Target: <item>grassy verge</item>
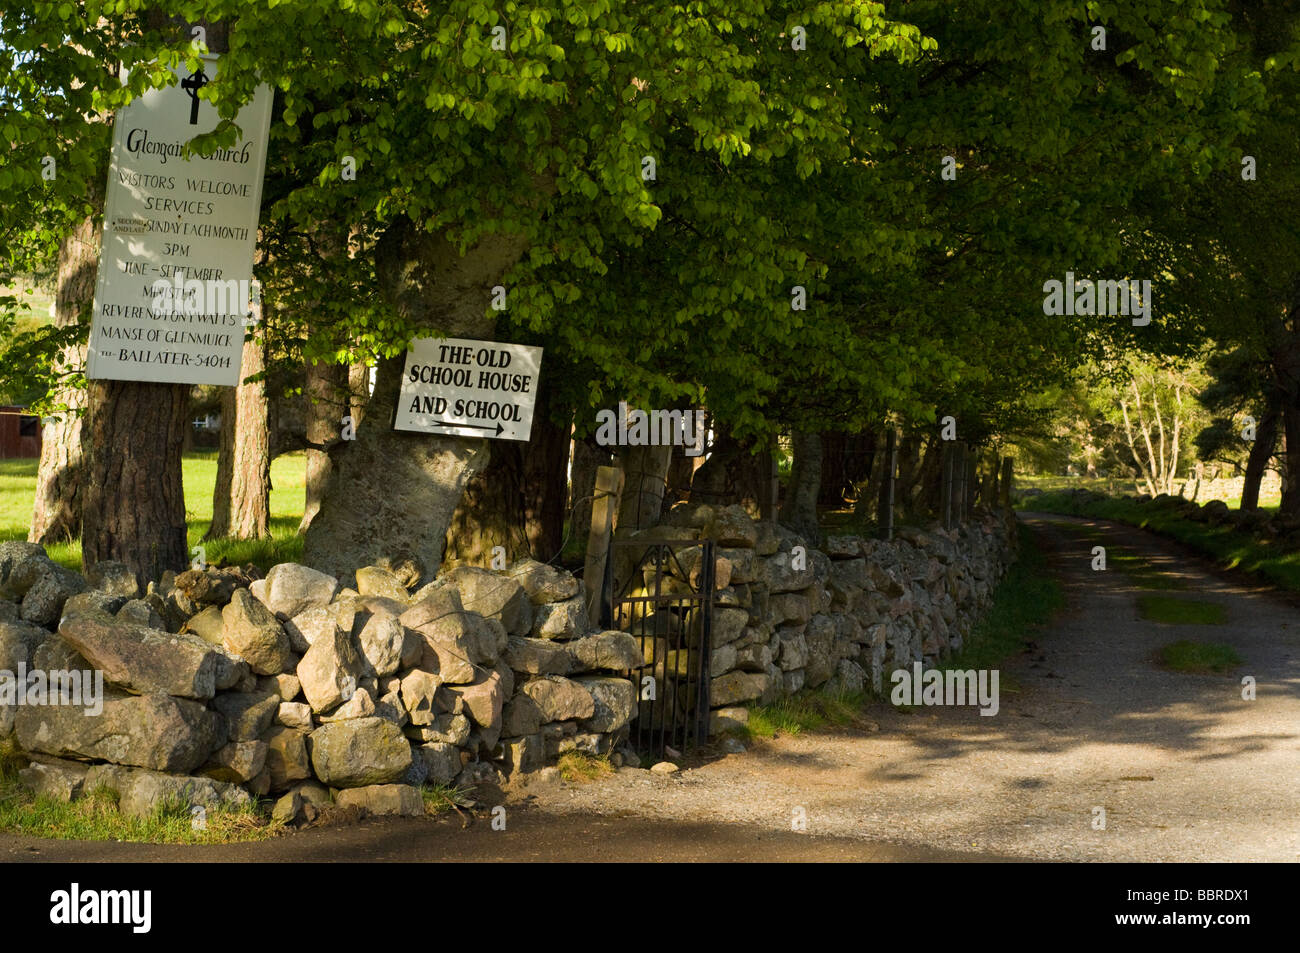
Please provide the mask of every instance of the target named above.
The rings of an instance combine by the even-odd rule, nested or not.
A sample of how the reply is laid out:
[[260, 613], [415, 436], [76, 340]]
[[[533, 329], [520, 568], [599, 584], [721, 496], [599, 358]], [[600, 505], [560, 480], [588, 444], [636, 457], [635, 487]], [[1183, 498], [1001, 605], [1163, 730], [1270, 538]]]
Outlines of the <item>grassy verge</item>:
[[[207, 563], [256, 564], [264, 570], [277, 563], [300, 560], [303, 540], [296, 533], [303, 511], [305, 495], [305, 454], [301, 452], [281, 455], [273, 461], [271, 475], [271, 537], [263, 540], [220, 539], [204, 543], [202, 538], [211, 523], [217, 461], [216, 452], [195, 452], [186, 455], [182, 463], [188, 528], [188, 542], [191, 550], [202, 543]], [[33, 510], [38, 460], [0, 460], [0, 540], [26, 539]], [[81, 569], [80, 541], [46, 547], [52, 559], [70, 568]]]
[[1183, 625], [1187, 624], [1220, 625], [1226, 621], [1226, 607], [1217, 603], [1155, 595], [1143, 595], [1138, 600], [1139, 614], [1143, 619], [1167, 624]]
[[435, 785], [429, 784], [421, 787], [421, 793], [423, 800], [426, 814], [433, 815], [444, 813], [457, 808], [469, 808], [474, 806], [475, 802], [472, 792], [452, 785]]
[[[1022, 650], [1037, 630], [1041, 629], [1064, 604], [1064, 594], [1058, 581], [1051, 572], [1044, 554], [1038, 547], [1028, 526], [1018, 525], [1019, 559], [1010, 568], [995, 591], [990, 609], [976, 625], [962, 650], [939, 663], [940, 669], [990, 669], [998, 667], [1006, 658]], [[1002, 678], [999, 690], [1016, 690], [1011, 678]]]
[[1160, 664], [1171, 670], [1197, 674], [1220, 674], [1228, 672], [1242, 663], [1242, 659], [1234, 649], [1226, 645], [1214, 643], [1203, 643], [1186, 640], [1180, 640], [1164, 647], [1159, 651], [1157, 659]]
[[744, 730], [735, 733], [749, 740], [775, 738], [778, 734], [793, 735], [826, 727], [848, 725], [858, 719], [869, 697], [866, 693], [838, 692], [822, 690], [804, 692], [780, 699], [770, 705], [755, 706], [750, 709], [749, 720]]
[[0, 753], [0, 831], [52, 839], [91, 840], [187, 844], [208, 844], [266, 840], [279, 835], [284, 828], [270, 820], [255, 807], [239, 810], [209, 812], [204, 827], [195, 828], [188, 803], [161, 803], [149, 817], [131, 817], [119, 811], [117, 794], [105, 788], [95, 790], [72, 802], [37, 796], [21, 785], [18, 773], [28, 760], [9, 748]]
[[1282, 588], [1300, 592], [1300, 552], [1274, 541], [1259, 539], [1230, 525], [1216, 525], [1189, 520], [1170, 507], [1154, 503], [1141, 503], [1120, 497], [1082, 502], [1070, 493], [1048, 493], [1023, 500], [1018, 506], [1027, 510], [1110, 520], [1143, 528], [1171, 538], [1197, 552], [1211, 557], [1222, 566], [1251, 573]]
[[575, 751], [569, 751], [559, 756], [557, 764], [562, 780], [569, 782], [588, 782], [612, 775], [615, 769], [607, 756], [594, 756]]
[[[1018, 526], [1020, 555], [995, 591], [992, 606], [975, 627], [961, 651], [941, 661], [938, 669], [997, 669], [1006, 658], [1022, 650], [1032, 637], [1064, 604], [1064, 596], [1029, 528]], [[865, 693], [843, 693], [824, 690], [802, 692], [769, 705], [751, 706], [747, 727], [731, 733], [745, 740], [770, 739], [779, 734], [793, 735], [830, 726], [844, 726], [860, 721], [870, 696]], [[1000, 691], [1016, 691], [1015, 680], [1005, 675], [1000, 679]], [[886, 682], [883, 694], [888, 697], [891, 686]]]

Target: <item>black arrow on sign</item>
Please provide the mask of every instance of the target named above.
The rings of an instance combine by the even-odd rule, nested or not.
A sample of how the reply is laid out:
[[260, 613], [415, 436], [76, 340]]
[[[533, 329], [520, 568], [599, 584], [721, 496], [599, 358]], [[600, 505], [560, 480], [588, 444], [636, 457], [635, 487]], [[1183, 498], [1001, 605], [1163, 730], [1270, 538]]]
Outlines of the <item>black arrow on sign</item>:
[[[490, 431], [494, 429], [492, 426], [472, 425], [463, 423], [443, 421], [430, 421], [435, 426], [443, 426], [473, 429], [481, 429]], [[503, 432], [504, 428], [502, 424], [498, 423], [495, 428], [496, 433], [499, 435]]]

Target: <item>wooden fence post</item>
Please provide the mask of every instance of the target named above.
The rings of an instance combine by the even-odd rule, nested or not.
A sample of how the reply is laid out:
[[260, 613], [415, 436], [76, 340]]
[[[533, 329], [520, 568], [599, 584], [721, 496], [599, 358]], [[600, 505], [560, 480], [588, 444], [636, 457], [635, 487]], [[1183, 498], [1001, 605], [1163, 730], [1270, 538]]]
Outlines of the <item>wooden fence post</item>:
[[618, 510], [623, 486], [623, 471], [619, 467], [601, 466], [597, 468], [594, 498], [592, 504], [592, 517], [583, 576], [588, 618], [600, 626], [607, 623], [609, 614], [605, 605], [606, 570], [612, 538], [614, 517]]
[[878, 518], [880, 538], [887, 541], [893, 539], [895, 490], [895, 476], [897, 469], [897, 432], [891, 428], [887, 435], [883, 465], [885, 469], [881, 483], [877, 514]]

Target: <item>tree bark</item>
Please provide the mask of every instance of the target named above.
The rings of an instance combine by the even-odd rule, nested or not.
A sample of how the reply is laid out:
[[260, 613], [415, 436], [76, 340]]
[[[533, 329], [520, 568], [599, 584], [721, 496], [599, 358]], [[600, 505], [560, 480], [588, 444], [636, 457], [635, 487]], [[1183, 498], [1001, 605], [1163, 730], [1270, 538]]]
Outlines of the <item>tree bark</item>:
[[1300, 519], [1300, 399], [1293, 397], [1283, 409], [1283, 425], [1285, 437], [1285, 469], [1279, 515], [1294, 519]]
[[1258, 424], [1247, 462], [1240, 505], [1242, 511], [1258, 511], [1261, 484], [1277, 444], [1279, 413], [1276, 407], [1268, 407]]
[[608, 466], [611, 462], [611, 455], [605, 450], [584, 439], [573, 439], [572, 444], [572, 464], [569, 477], [570, 483], [568, 507], [565, 514], [569, 522], [569, 536], [586, 541], [590, 530], [597, 469], [601, 466]]
[[734, 438], [725, 424], [714, 418], [711, 423], [714, 434], [714, 441], [707, 459], [693, 471], [690, 487], [691, 504], [702, 503], [717, 505], [741, 505], [754, 517], [759, 517], [759, 504], [764, 492], [764, 483], [770, 479], [771, 454], [760, 451], [756, 454], [752, 452], [752, 443], [742, 443]]
[[780, 511], [779, 522], [805, 538], [814, 547], [821, 541], [817, 513], [817, 499], [821, 484], [821, 464], [822, 450], [820, 434], [797, 432], [792, 437], [794, 454], [789, 493]]
[[668, 446], [638, 446], [622, 448], [619, 456], [625, 476], [624, 490], [617, 516], [616, 529], [624, 533], [647, 529], [658, 522], [662, 509], [672, 448]]
[[[411, 559], [426, 578], [433, 578], [441, 561], [447, 531], [469, 480], [489, 462], [489, 440], [396, 432], [391, 429], [405, 360], [400, 354], [379, 364], [375, 388], [366, 405], [365, 417], [346, 453], [336, 453], [321, 504], [304, 537], [304, 561], [349, 583], [356, 569], [386, 558]], [[495, 322], [487, 310], [491, 289], [524, 252], [523, 239], [491, 235], [462, 255], [443, 236], [421, 233], [404, 220], [389, 227], [376, 250], [376, 266], [382, 291], [408, 325], [449, 336], [490, 339]]]
[[557, 556], [562, 545], [566, 491], [569, 423], [558, 425], [549, 420], [547, 394], [545, 388], [538, 393], [530, 442], [497, 441], [488, 465], [470, 479], [447, 533], [443, 567], [468, 564], [490, 568], [494, 547], [503, 546], [507, 564], [529, 556], [545, 562]]
[[84, 498], [82, 556], [85, 567], [107, 558], [125, 563], [143, 584], [158, 579], [165, 570], [183, 571], [189, 563], [181, 461], [186, 428], [189, 390], [187, 385], [98, 380], [89, 382], [90, 449]]
[[[60, 387], [54, 399], [68, 408], [44, 426], [33, 516], [28, 539], [44, 545], [76, 539], [81, 533], [85, 462], [82, 445], [86, 391], [80, 387]], [[56, 326], [69, 327], [80, 323], [82, 313], [91, 306], [94, 296], [101, 234], [93, 217], [87, 217], [61, 244], [59, 256], [56, 304]], [[84, 370], [86, 360], [86, 344], [78, 344], [64, 349], [58, 360], [63, 372]]]
[[[342, 418], [349, 413], [348, 402], [344, 397], [344, 369], [342, 365], [313, 362], [307, 365], [305, 389], [306, 405], [306, 438], [309, 443], [330, 447], [340, 440]], [[327, 451], [308, 448], [306, 452], [305, 497], [305, 508], [298, 532], [305, 533], [320, 507], [332, 466], [331, 459]]]
[[205, 539], [228, 537], [239, 539], [257, 539], [270, 537], [269, 519], [270, 465], [269, 403], [264, 380], [250, 382], [246, 379], [264, 372], [265, 364], [262, 344], [250, 339], [244, 342], [242, 353], [242, 374], [244, 379], [236, 388], [226, 388], [222, 400], [222, 446], [219, 458], [217, 485], [214, 490], [213, 521]]

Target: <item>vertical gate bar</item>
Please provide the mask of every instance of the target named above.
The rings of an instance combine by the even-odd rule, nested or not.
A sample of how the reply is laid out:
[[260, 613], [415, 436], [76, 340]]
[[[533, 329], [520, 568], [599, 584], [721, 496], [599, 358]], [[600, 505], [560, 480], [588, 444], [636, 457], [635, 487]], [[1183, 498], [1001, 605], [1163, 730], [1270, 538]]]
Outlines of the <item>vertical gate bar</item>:
[[[655, 555], [655, 571], [653, 600], [647, 604], [647, 608], [653, 611], [657, 631], [661, 599], [661, 590], [663, 555], [663, 543], [653, 544]], [[668, 691], [670, 680], [669, 659], [671, 655], [670, 645], [672, 640], [665, 638], [666, 643], [664, 669], [664, 691]], [[667, 712], [661, 711], [659, 730], [658, 750], [662, 751], [664, 740], [664, 734], [666, 730]]]
[[701, 620], [699, 680], [696, 702], [696, 744], [701, 745], [707, 742], [710, 705], [711, 675], [711, 611], [714, 594], [715, 574], [716, 570], [713, 539], [703, 540], [703, 557], [706, 569], [701, 575], [701, 592], [700, 605], [702, 615]]

